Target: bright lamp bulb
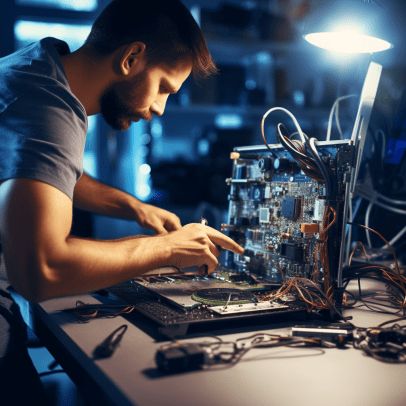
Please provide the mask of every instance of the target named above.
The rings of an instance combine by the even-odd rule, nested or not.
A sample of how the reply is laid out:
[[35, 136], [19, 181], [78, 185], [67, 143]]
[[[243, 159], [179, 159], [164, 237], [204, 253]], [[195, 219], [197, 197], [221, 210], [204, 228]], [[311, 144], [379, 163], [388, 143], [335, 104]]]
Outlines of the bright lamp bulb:
[[372, 53], [384, 51], [392, 47], [392, 44], [387, 41], [374, 37], [352, 31], [336, 31], [334, 32], [318, 32], [305, 35], [304, 38], [310, 43], [316, 46], [330, 51], [342, 53]]

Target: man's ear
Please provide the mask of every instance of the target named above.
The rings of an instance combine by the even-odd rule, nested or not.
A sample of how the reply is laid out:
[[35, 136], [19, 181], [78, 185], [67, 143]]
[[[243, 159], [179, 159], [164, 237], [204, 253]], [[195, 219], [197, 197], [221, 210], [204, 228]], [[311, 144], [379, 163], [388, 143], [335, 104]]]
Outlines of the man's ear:
[[119, 63], [119, 69], [121, 74], [126, 76], [130, 75], [140, 69], [145, 59], [145, 53], [146, 47], [145, 43], [141, 42], [134, 42], [125, 46], [122, 50]]

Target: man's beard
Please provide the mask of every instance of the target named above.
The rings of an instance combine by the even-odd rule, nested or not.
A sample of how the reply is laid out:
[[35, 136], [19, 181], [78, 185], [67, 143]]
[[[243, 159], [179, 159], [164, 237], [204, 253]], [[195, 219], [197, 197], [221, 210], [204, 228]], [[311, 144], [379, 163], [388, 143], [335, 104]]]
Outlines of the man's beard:
[[113, 129], [122, 131], [128, 129], [132, 121], [140, 119], [150, 119], [149, 115], [135, 110], [128, 104], [127, 100], [134, 100], [134, 96], [128, 91], [128, 87], [136, 88], [138, 83], [142, 81], [142, 77], [136, 77], [130, 85], [127, 81], [124, 81], [111, 85], [103, 94], [100, 101], [100, 112], [105, 120]]

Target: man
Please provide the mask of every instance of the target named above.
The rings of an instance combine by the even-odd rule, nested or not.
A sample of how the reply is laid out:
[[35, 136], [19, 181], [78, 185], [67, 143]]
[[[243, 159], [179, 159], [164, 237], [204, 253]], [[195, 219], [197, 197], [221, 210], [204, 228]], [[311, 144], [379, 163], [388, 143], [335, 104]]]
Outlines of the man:
[[[177, 216], [167, 211], [143, 203], [125, 193], [102, 184], [82, 173], [82, 159], [88, 116], [100, 112], [114, 129], [126, 130], [132, 122], [163, 114], [168, 96], [177, 92], [191, 73], [197, 76], [207, 76], [216, 70], [201, 32], [187, 9], [177, 0], [113, 0], [96, 20], [84, 45], [72, 54], [64, 42], [48, 37], [0, 60], [0, 238], [8, 280], [15, 289], [27, 299], [35, 302], [59, 296], [83, 293], [113, 285], [158, 267], [170, 265], [178, 267], [207, 266], [210, 273], [217, 266], [218, 246], [241, 253], [243, 248], [219, 232], [201, 224], [190, 224], [182, 227]], [[133, 237], [112, 241], [99, 241], [70, 236], [73, 206], [98, 213], [135, 220], [159, 233], [151, 237]]]

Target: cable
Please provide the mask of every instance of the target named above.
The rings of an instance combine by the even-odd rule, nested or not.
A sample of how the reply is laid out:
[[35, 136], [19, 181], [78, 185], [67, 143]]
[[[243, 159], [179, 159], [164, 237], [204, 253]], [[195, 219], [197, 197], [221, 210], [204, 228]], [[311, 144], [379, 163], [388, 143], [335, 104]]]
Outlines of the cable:
[[391, 206], [387, 204], [380, 202], [376, 197], [372, 197], [362, 191], [362, 192], [358, 190], [356, 193], [357, 193], [357, 195], [371, 202], [375, 205], [385, 209], [392, 212], [403, 215], [406, 215], [406, 210]]
[[385, 249], [389, 247], [390, 246], [388, 245], [393, 246], [406, 232], [406, 226], [404, 226], [403, 229], [402, 229], [389, 241], [389, 245], [386, 244], [385, 245], [381, 247], [381, 249]]
[[325, 181], [326, 189], [326, 195], [330, 198], [334, 198], [335, 196], [335, 191], [333, 187], [332, 180], [329, 172], [321, 158], [316, 148], [315, 143], [316, 139], [314, 138], [310, 138], [307, 144], [309, 147], [310, 152], [313, 157], [313, 158]]
[[[388, 246], [391, 249], [394, 260], [394, 265], [398, 275], [402, 277], [395, 249], [390, 244], [382, 234], [370, 227], [368, 227], [370, 231], [371, 231], [384, 241]], [[361, 224], [355, 223], [348, 223], [350, 224], [358, 226], [365, 229], [366, 227], [367, 226]], [[402, 281], [402, 287], [405, 292], [406, 292], [405, 283], [406, 282]]]
[[382, 162], [384, 158], [385, 158], [386, 146], [386, 136], [383, 130], [381, 129], [379, 129], [375, 131], [375, 135], [381, 136], [382, 140], [381, 157]]
[[268, 116], [275, 111], [281, 111], [287, 114], [292, 120], [294, 124], [302, 142], [305, 143], [306, 139], [301, 127], [296, 118], [290, 111], [282, 107], [274, 107], [270, 109], [263, 115], [261, 122], [261, 131], [262, 137], [265, 143], [268, 147], [270, 149], [265, 136], [265, 131], [264, 127], [265, 121]]
[[373, 207], [373, 203], [369, 203], [365, 215], [365, 223], [366, 227], [365, 229], [366, 237], [369, 249], [370, 248], [372, 248], [371, 235], [370, 237], [369, 225], [370, 215]]
[[[356, 193], [361, 196], [369, 200], [382, 204], [391, 204], [395, 206], [397, 205], [402, 206], [406, 206], [406, 201], [402, 200], [393, 199], [383, 195], [373, 190], [371, 191], [366, 185], [362, 186], [363, 185], [358, 185], [356, 189]], [[380, 201], [378, 200], [382, 200], [387, 203], [379, 202]]]
[[284, 135], [282, 129], [286, 129], [282, 123], [277, 124], [277, 132], [279, 140], [281, 143], [297, 162], [299, 166], [303, 171], [306, 175], [319, 182], [323, 182], [324, 178], [313, 159], [306, 154], [305, 148], [303, 144], [296, 140], [292, 140], [288, 137]]
[[329, 115], [328, 124], [327, 128], [326, 141], [330, 141], [331, 137], [331, 136], [333, 117], [335, 113], [336, 124], [338, 129], [339, 129], [340, 137], [342, 138], [343, 136], [340, 123], [339, 124], [338, 109], [339, 103], [343, 100], [354, 97], [355, 97], [359, 96], [355, 94], [351, 94], [343, 96], [337, 98], [334, 102], [330, 111]]

